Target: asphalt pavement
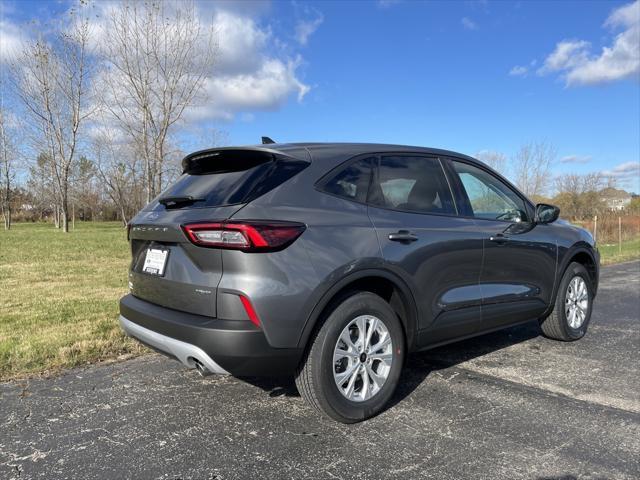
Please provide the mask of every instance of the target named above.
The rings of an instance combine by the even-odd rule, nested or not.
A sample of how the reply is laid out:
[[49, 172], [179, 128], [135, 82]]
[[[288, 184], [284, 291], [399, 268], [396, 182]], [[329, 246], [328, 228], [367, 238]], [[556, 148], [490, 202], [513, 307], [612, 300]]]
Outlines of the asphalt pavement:
[[217, 376], [203, 378], [157, 353], [124, 362], [71, 370], [61, 376], [0, 384], [0, 479], [92, 479], [96, 478], [177, 479], [379, 479], [388, 478], [573, 480], [578, 479], [640, 479], [640, 261], [604, 268], [588, 334], [579, 342], [561, 343], [541, 337], [536, 322], [411, 356], [392, 405], [378, 417], [357, 425], [345, 426], [321, 417], [306, 405], [288, 379], [246, 380]]

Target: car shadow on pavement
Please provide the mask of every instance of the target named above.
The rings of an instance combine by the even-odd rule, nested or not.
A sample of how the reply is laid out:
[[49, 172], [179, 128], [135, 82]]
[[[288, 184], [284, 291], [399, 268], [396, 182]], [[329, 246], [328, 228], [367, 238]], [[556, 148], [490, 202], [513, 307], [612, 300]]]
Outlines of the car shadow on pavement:
[[[541, 331], [536, 321], [450, 344], [430, 350], [411, 354], [407, 360], [399, 385], [387, 408], [391, 408], [401, 402], [415, 390], [430, 374], [491, 353], [539, 336]], [[290, 397], [300, 397], [292, 377], [244, 377], [242, 380], [263, 390], [271, 397], [285, 396]]]
[[[391, 408], [401, 402], [413, 392], [431, 374], [457, 365], [528, 340], [538, 337], [541, 333], [537, 320], [524, 324], [449, 344], [429, 350], [412, 354], [408, 357], [401, 379], [394, 396], [389, 403], [387, 408]], [[532, 348], [539, 348], [537, 345]]]

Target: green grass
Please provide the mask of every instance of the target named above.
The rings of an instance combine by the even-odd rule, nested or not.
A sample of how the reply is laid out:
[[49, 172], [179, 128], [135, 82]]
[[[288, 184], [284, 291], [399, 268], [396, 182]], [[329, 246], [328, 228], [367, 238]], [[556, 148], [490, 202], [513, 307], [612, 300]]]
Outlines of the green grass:
[[127, 290], [127, 270], [130, 256], [124, 229], [117, 223], [76, 223], [76, 230], [65, 234], [48, 224], [15, 224], [10, 231], [0, 231], [0, 381], [32, 374], [55, 371], [62, 368], [139, 353], [145, 350], [121, 333], [118, 326], [118, 300]]
[[623, 262], [638, 259], [640, 259], [640, 238], [622, 242], [621, 254], [618, 244], [599, 245], [598, 248], [601, 255], [601, 263], [604, 265]]
[[[124, 230], [119, 223], [76, 223], [76, 230], [66, 235], [47, 224], [16, 224], [10, 232], [0, 231], [0, 381], [36, 374], [55, 372], [61, 369], [88, 363], [125, 357], [142, 353], [145, 349], [122, 334], [118, 326], [118, 299], [127, 292], [127, 271], [130, 255]], [[604, 245], [599, 247], [603, 265], [640, 258], [640, 239], [623, 243], [622, 254], [618, 254], [618, 245]]]

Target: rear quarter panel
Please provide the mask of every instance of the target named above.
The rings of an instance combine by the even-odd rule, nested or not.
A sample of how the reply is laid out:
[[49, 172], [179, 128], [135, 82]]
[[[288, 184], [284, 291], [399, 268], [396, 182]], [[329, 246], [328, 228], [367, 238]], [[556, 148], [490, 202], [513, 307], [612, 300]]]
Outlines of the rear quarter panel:
[[379, 266], [381, 261], [380, 250], [375, 232], [367, 214], [366, 206], [315, 190], [314, 183], [330, 169], [327, 165], [313, 164], [306, 170], [283, 185], [250, 203], [233, 216], [234, 220], [266, 219], [301, 222], [307, 226], [305, 232], [290, 246], [281, 252], [255, 254], [233, 251], [223, 251], [223, 273], [218, 292], [237, 290], [246, 292], [260, 317], [269, 343], [278, 348], [296, 347], [308, 318], [324, 293], [335, 283], [349, 273], [373, 266]]

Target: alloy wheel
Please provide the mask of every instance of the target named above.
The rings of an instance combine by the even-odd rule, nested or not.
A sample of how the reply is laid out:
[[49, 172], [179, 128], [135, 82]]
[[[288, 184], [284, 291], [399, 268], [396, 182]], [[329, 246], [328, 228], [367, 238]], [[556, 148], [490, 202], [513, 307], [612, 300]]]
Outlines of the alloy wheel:
[[581, 276], [575, 276], [569, 283], [565, 297], [565, 313], [567, 321], [570, 327], [574, 329], [580, 328], [584, 322], [587, 316], [589, 305], [589, 295], [586, 283]]
[[368, 400], [377, 394], [382, 388], [389, 375], [393, 360], [393, 343], [388, 329], [382, 320], [372, 315], [362, 315], [353, 319], [342, 331], [335, 345], [333, 359], [333, 373], [335, 382], [342, 395], [351, 401], [360, 402]]

